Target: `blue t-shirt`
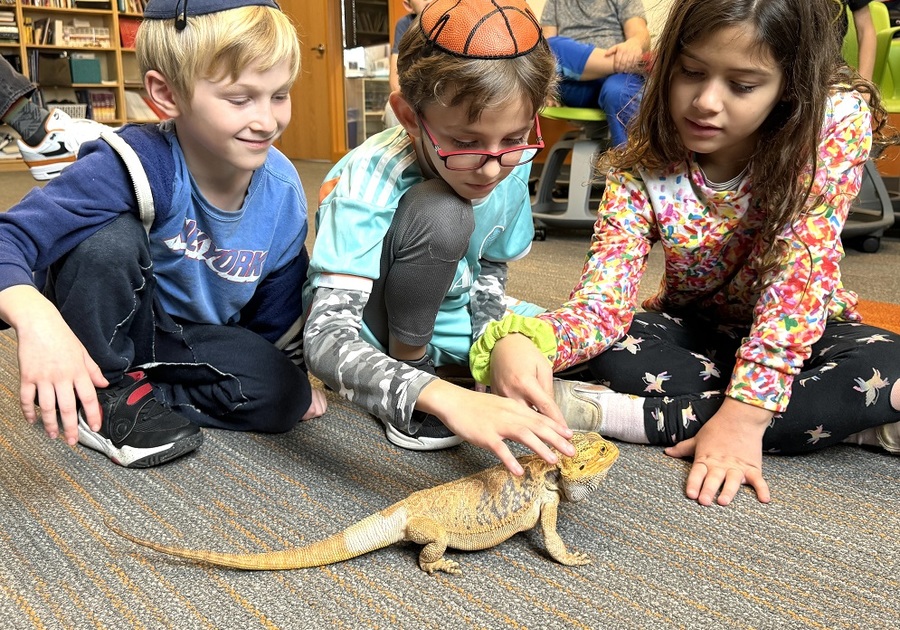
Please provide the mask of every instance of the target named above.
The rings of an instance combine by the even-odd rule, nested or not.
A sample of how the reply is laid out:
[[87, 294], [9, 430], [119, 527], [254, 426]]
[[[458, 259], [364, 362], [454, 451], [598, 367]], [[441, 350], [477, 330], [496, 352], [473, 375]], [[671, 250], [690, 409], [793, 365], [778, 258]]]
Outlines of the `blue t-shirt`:
[[399, 54], [399, 45], [401, 39], [413, 21], [417, 16], [411, 13], [403, 16], [404, 17], [399, 18], [395, 26], [394, 39], [392, 50], [392, 54]]
[[189, 171], [177, 138], [171, 133], [171, 145], [175, 166], [171, 212], [154, 223], [150, 233], [151, 253], [159, 287], [158, 296], [167, 313], [190, 321], [214, 324], [226, 324], [238, 321], [240, 311], [251, 299], [265, 276], [292, 262], [303, 246], [307, 232], [306, 201], [295, 167], [281, 153], [271, 150], [263, 166], [254, 172], [241, 208], [235, 212], [222, 211], [208, 202], [200, 191]]

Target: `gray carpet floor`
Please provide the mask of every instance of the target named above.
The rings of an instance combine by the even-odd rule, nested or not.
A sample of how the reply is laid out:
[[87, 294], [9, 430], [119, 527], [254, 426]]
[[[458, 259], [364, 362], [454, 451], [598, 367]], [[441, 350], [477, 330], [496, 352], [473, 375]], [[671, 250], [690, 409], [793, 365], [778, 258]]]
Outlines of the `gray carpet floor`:
[[[729, 508], [698, 506], [681, 495], [688, 465], [650, 447], [620, 444], [621, 455], [600, 490], [582, 503], [561, 505], [558, 531], [570, 548], [589, 554], [593, 564], [566, 568], [548, 558], [539, 530], [523, 533], [488, 551], [448, 553], [461, 564], [463, 575], [426, 575], [417, 566], [418, 545], [401, 544], [332, 566], [284, 572], [256, 573], [213, 568], [163, 556], [117, 537], [105, 527], [108, 520], [137, 535], [188, 547], [241, 552], [279, 549], [321, 539], [419, 490], [471, 473], [496, 463], [488, 453], [467, 445], [434, 454], [403, 451], [385, 441], [381, 424], [329, 392], [329, 413], [282, 436], [206, 431], [206, 443], [194, 454], [153, 470], [124, 470], [92, 451], [47, 440], [39, 429], [23, 422], [19, 411], [14, 337], [0, 333], [0, 628], [587, 628], [896, 628], [900, 619], [900, 458], [846, 445], [803, 457], [766, 457], [764, 467], [775, 499], [762, 506], [746, 488]], [[511, 271], [510, 293], [551, 307], [564, 299], [579, 274], [588, 238], [585, 232], [552, 232]], [[900, 242], [886, 239], [879, 254], [848, 253], [845, 269], [848, 284], [867, 299], [900, 303]], [[0, 174], [0, 197], [19, 194], [33, 185], [22, 175]], [[312, 199], [327, 164], [297, 164]], [[659, 260], [653, 258], [644, 291], [651, 291], [660, 272]]]

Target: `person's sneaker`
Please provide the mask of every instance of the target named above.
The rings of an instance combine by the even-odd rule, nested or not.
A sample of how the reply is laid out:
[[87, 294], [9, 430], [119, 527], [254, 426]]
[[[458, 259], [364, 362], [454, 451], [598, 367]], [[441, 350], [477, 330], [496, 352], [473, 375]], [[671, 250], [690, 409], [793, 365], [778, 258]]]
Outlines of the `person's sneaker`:
[[92, 431], [88, 426], [81, 411], [79, 411], [79, 442], [83, 445], [103, 453], [120, 466], [133, 468], [143, 468], [155, 466], [172, 460], [198, 448], [204, 439], [199, 427], [190, 423], [187, 419], [159, 403], [153, 396], [151, 383], [142, 371], [127, 373], [120, 383], [97, 391], [103, 417], [102, 425], [98, 432]]
[[895, 455], [900, 455], [900, 422], [895, 422], [876, 427], [876, 436], [883, 449]]
[[440, 450], [459, 445], [463, 440], [452, 432], [434, 416], [429, 414], [424, 414], [424, 419], [417, 431], [413, 434], [407, 433], [385, 422], [387, 440], [395, 445], [409, 450], [426, 451]]
[[[422, 423], [415, 433], [407, 433], [384, 421], [388, 441], [396, 445], [409, 450], [426, 451], [440, 450], [459, 445], [463, 440], [451, 431], [436, 417], [421, 411], [413, 411], [413, 421]], [[436, 370], [433, 362], [427, 354], [417, 361], [404, 361], [408, 365], [436, 376]]]
[[19, 150], [34, 179], [43, 181], [55, 178], [67, 166], [75, 161], [81, 144], [99, 138], [102, 131], [109, 128], [104, 125], [89, 119], [74, 119], [58, 108], [53, 108], [44, 124], [47, 134], [41, 143], [35, 147], [30, 146], [21, 140], [18, 141]]
[[602, 426], [603, 416], [599, 398], [613, 390], [601, 385], [555, 378], [553, 382], [554, 399], [569, 427], [574, 430], [591, 431], [600, 432]]

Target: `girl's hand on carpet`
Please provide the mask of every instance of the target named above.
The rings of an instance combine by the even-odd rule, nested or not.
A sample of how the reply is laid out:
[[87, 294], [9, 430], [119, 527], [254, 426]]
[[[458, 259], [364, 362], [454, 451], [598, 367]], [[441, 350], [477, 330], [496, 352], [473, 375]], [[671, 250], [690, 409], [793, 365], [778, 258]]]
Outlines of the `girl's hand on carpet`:
[[686, 495], [702, 505], [710, 506], [718, 493], [717, 503], [724, 506], [731, 503], [743, 483], [753, 487], [760, 502], [768, 503], [771, 499], [768, 485], [762, 474], [762, 437], [773, 416], [772, 412], [727, 397], [720, 409], [698, 432], [694, 437], [665, 449], [665, 453], [673, 457], [694, 457], [693, 463], [686, 484]]
[[38, 407], [45, 431], [51, 439], [58, 437], [61, 422], [65, 441], [72, 446], [78, 442], [78, 401], [83, 405], [86, 422], [92, 430], [99, 430], [102, 419], [95, 388], [109, 385], [100, 370], [54, 306], [32, 287], [23, 284], [3, 290], [0, 314], [15, 329], [18, 342], [18, 358], [20, 374], [20, 404], [25, 419], [32, 424], [36, 422]]
[[511, 473], [521, 476], [523, 469], [503, 440], [508, 439], [522, 444], [549, 463], [554, 464], [559, 460], [553, 449], [570, 456], [576, 452], [569, 440], [574, 434], [567, 426], [516, 401], [491, 394], [472, 391], [441, 380], [434, 380], [423, 389], [417, 401], [416, 408], [436, 416], [452, 431], [464, 440], [494, 453]]

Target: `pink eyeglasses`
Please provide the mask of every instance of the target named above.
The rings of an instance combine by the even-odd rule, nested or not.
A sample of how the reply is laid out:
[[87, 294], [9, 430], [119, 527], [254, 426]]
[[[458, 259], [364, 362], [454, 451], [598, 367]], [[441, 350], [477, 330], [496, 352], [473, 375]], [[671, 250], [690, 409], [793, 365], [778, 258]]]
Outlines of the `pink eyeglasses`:
[[464, 150], [446, 152], [442, 150], [422, 116], [418, 114], [418, 119], [432, 144], [438, 157], [442, 160], [448, 170], [461, 171], [478, 170], [490, 159], [496, 159], [502, 167], [514, 167], [532, 161], [545, 146], [542, 137], [538, 117], [535, 116], [535, 130], [536, 140], [535, 144], [524, 144], [497, 152]]

